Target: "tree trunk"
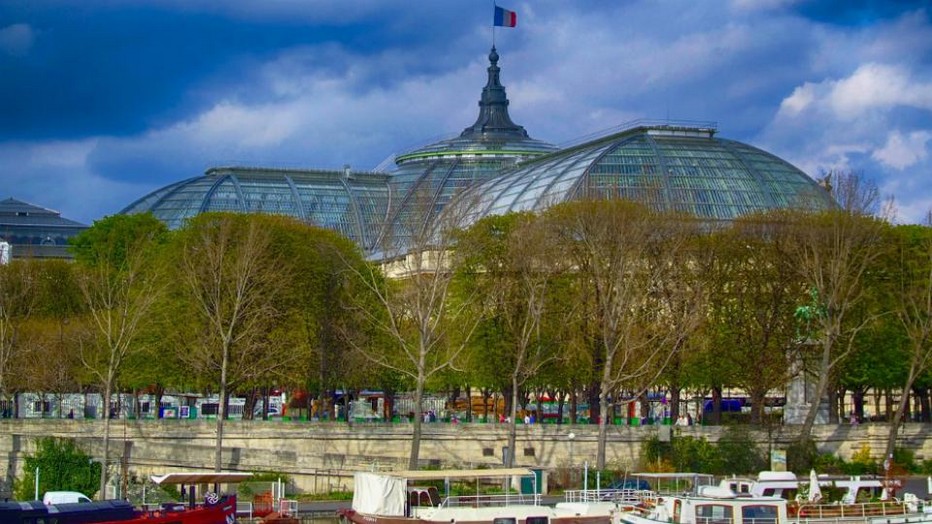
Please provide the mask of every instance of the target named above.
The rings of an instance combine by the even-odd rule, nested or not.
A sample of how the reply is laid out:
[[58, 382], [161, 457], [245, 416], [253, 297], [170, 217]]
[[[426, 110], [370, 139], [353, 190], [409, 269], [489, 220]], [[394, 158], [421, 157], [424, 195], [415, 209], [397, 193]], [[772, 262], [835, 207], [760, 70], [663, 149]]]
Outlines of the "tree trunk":
[[827, 392], [828, 398], [829, 411], [828, 415], [829, 417], [828, 422], [831, 424], [838, 424], [839, 421], [837, 405], [838, 407], [838, 396], [834, 388], [828, 388]]
[[722, 418], [722, 388], [717, 386], [712, 388], [711, 394], [712, 398], [712, 409], [710, 416], [709, 425], [720, 425]]
[[487, 388], [481, 388], [480, 392], [483, 403], [482, 409], [483, 411], [483, 419], [485, 422], [489, 422], [489, 401], [491, 397], [491, 390]]
[[509, 429], [507, 443], [508, 449], [505, 464], [506, 469], [514, 466], [515, 456], [516, 433], [517, 421], [518, 387], [518, 381], [516, 375], [512, 374], [511, 388], [512, 392]]
[[423, 392], [425, 379], [419, 377], [417, 381], [415, 392], [415, 411], [413, 419], [413, 428], [408, 467], [409, 470], [417, 470], [419, 461], [419, 451], [422, 432], [423, 406]]
[[903, 388], [901, 397], [896, 409], [890, 421], [885, 457], [892, 457], [894, 451], [896, 446], [896, 437], [909, 401], [909, 393], [920, 371], [917, 365], [913, 362], [908, 373], [906, 382]]
[[932, 405], [930, 405], [930, 401], [929, 388], [922, 387], [920, 388], [914, 388], [915, 393], [919, 401], [920, 409], [920, 414], [919, 421], [925, 423], [932, 422]]
[[884, 457], [892, 457], [894, 451], [896, 446], [896, 438], [900, 425], [901, 425], [908, 400], [908, 394], [903, 394], [891, 419], [889, 425], [889, 429], [886, 448]]
[[864, 420], [864, 401], [865, 391], [863, 387], [859, 386], [852, 391], [852, 398], [854, 413], [858, 420]]
[[218, 406], [216, 429], [215, 460], [214, 470], [217, 472], [222, 472], [222, 445], [227, 393], [227, 372], [230, 350], [229, 346], [226, 342], [223, 348], [221, 366], [220, 389], [220, 396]]
[[766, 390], [755, 388], [749, 390], [749, 394], [751, 405], [751, 425], [759, 425], [763, 422], [766, 392]]
[[[596, 468], [600, 471], [606, 469], [607, 439], [607, 431], [606, 416], [600, 415], [607, 413], [609, 408], [609, 393], [607, 378], [603, 383], [603, 387], [600, 396], [598, 423], [599, 427], [598, 432], [597, 464]], [[606, 367], [606, 375], [611, 371]]]
[[103, 408], [102, 412], [104, 420], [103, 452], [102, 457], [100, 480], [100, 492], [98, 496], [98, 500], [105, 500], [106, 496], [106, 486], [108, 479], [109, 449], [111, 425], [110, 414], [110, 401], [112, 393], [112, 376], [108, 374], [108, 378], [105, 384], [103, 399]]
[[578, 391], [575, 385], [571, 393], [570, 402], [570, 424], [574, 425], [577, 424], [578, 406]]
[[892, 387], [885, 390], [885, 421], [892, 421], [893, 414], [896, 408], [894, 407], [896, 404], [893, 399]]
[[601, 392], [599, 382], [594, 382], [587, 388], [587, 392], [589, 411], [589, 424], [597, 424], [600, 419], [601, 399], [600, 400]]
[[679, 417], [680, 412], [681, 392], [681, 388], [678, 386], [670, 386], [670, 416], [671, 420], [676, 421]]

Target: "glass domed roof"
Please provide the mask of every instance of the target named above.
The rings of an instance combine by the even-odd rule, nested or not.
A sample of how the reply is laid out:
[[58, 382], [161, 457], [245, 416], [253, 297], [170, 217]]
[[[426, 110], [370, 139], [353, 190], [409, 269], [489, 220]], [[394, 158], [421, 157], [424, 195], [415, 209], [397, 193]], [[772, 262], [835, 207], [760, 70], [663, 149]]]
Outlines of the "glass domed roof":
[[690, 213], [706, 219], [729, 220], [750, 212], [801, 206], [824, 208], [834, 205], [829, 195], [803, 172], [772, 154], [739, 142], [716, 138], [714, 125], [636, 122], [617, 132], [565, 149], [531, 138], [523, 127], [511, 121], [505, 89], [500, 80], [499, 56], [494, 47], [490, 51], [487, 83], [480, 94], [478, 119], [458, 135], [395, 156], [395, 168], [388, 173], [239, 167], [210, 168], [204, 175], [160, 188], [123, 209], [123, 213], [151, 212], [171, 228], [181, 227], [186, 219], [206, 211], [262, 212], [288, 215], [339, 232], [360, 245], [373, 258], [388, 258], [415, 248], [415, 238], [430, 239], [443, 212], [454, 199], [457, 222], [468, 224], [484, 216], [517, 211], [537, 211], [566, 200], [601, 197], [633, 199], [661, 209]]
[[539, 211], [563, 201], [586, 198], [624, 198], [645, 203], [653, 208], [688, 213], [706, 219], [729, 220], [748, 213], [780, 208], [804, 207], [826, 208], [833, 205], [830, 195], [806, 174], [778, 157], [746, 144], [714, 137], [715, 125], [635, 124], [624, 131], [551, 154], [519, 166], [497, 178], [475, 186], [463, 192], [454, 205], [465, 208], [466, 223], [471, 223], [485, 216], [517, 211]]
[[210, 168], [204, 175], [179, 182], [157, 190], [129, 205], [121, 213], [151, 212], [171, 229], [180, 228], [186, 220], [202, 212], [215, 211], [253, 212], [288, 215], [316, 225], [337, 231], [364, 247], [370, 247], [376, 239], [380, 226], [384, 223], [388, 205], [387, 175], [379, 173], [342, 171], [307, 170], [241, 167]]

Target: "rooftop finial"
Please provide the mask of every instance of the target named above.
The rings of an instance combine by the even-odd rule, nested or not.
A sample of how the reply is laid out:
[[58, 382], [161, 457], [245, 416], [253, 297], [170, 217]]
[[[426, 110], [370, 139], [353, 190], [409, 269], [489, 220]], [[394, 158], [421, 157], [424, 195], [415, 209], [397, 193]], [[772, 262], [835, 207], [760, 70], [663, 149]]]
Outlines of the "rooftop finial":
[[500, 82], [498, 62], [499, 56], [494, 45], [489, 54], [488, 80], [486, 85], [483, 89], [479, 104], [480, 110], [479, 115], [475, 123], [464, 130], [461, 136], [466, 136], [478, 134], [488, 138], [528, 137], [527, 133], [522, 126], [517, 125], [511, 120], [507, 109], [509, 104], [504, 87]]

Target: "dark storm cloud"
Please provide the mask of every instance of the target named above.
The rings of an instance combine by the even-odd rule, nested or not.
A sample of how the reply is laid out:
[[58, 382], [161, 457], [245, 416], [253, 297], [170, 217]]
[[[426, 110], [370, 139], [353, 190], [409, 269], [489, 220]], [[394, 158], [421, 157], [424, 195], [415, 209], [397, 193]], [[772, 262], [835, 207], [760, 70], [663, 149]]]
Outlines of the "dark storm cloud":
[[819, 22], [844, 26], [863, 26], [876, 24], [879, 20], [895, 18], [909, 11], [928, 8], [929, 4], [928, 0], [807, 0], [794, 5], [793, 10], [803, 16]]
[[[412, 31], [415, 21], [401, 16], [391, 25], [369, 19], [329, 20], [310, 26], [301, 17], [289, 19], [287, 11], [264, 17], [219, 16], [204, 9], [181, 8], [170, 2], [159, 4], [127, 3], [116, 8], [114, 3], [37, 3], [0, 5], [0, 29], [16, 26], [32, 33], [28, 52], [0, 53], [0, 93], [3, 103], [0, 121], [0, 139], [78, 138], [100, 134], [129, 135], [201, 110], [214, 103], [218, 92], [235, 92], [238, 85], [250, 82], [251, 66], [267, 61], [285, 49], [334, 41], [365, 55], [386, 47], [388, 39], [395, 45], [406, 40], [430, 40], [432, 31]], [[9, 31], [13, 43], [23, 40], [18, 31]], [[424, 67], [435, 67], [436, 61], [424, 61]]]

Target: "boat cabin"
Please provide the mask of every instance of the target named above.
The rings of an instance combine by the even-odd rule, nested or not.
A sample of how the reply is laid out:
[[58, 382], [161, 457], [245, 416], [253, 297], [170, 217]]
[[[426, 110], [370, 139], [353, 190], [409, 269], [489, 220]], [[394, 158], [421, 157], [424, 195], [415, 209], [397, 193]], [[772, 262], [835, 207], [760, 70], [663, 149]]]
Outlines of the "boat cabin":
[[775, 524], [787, 522], [787, 500], [772, 496], [737, 495], [729, 489], [719, 486], [705, 486], [700, 488], [697, 494], [665, 497], [655, 507], [640, 515], [634, 513], [621, 515], [621, 521], [627, 524], [643, 524], [660, 522], [678, 524]]
[[[798, 498], [800, 483], [795, 474], [790, 472], [765, 471], [760, 473], [757, 479], [752, 479], [737, 477], [723, 479], [718, 486], [732, 490], [735, 494], [745, 494], [757, 496], [776, 496], [792, 502]], [[851, 477], [834, 477], [819, 475], [818, 483], [823, 493], [823, 501], [826, 493], [834, 492], [831, 498], [848, 504], [873, 500], [884, 499], [884, 486], [881, 480], [876, 478], [855, 476]]]

